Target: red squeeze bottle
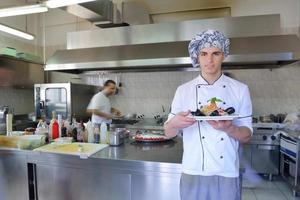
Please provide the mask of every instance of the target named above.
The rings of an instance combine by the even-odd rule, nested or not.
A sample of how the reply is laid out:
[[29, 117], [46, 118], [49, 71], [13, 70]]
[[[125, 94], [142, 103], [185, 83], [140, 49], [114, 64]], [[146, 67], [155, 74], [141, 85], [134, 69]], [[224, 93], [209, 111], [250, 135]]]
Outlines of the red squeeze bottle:
[[55, 120], [52, 125], [52, 138], [53, 140], [59, 137], [59, 125], [57, 121]]

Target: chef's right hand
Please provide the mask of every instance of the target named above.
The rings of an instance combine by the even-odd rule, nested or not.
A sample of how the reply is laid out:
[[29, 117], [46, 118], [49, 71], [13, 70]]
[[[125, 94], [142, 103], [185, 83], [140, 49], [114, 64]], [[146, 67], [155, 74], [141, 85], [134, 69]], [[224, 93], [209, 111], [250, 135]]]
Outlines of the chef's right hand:
[[176, 129], [182, 129], [190, 126], [194, 124], [197, 121], [193, 118], [187, 116], [190, 115], [190, 111], [185, 111], [187, 112], [180, 112], [175, 115], [168, 123], [170, 123], [171, 126]]
[[178, 113], [171, 119], [166, 123], [165, 123], [164, 127], [165, 135], [170, 138], [176, 136], [178, 132], [178, 130], [188, 127], [192, 125], [197, 121], [193, 118], [188, 117], [189, 114], [190, 116], [190, 111], [186, 111], [188, 112], [180, 112]]

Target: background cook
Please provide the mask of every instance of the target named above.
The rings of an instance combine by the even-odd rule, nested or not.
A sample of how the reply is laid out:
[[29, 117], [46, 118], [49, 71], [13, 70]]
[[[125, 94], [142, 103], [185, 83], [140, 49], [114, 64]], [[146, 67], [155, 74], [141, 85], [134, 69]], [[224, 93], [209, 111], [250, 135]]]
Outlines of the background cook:
[[116, 89], [116, 85], [115, 81], [111, 80], [108, 80], [104, 83], [103, 90], [94, 95], [90, 101], [90, 102], [87, 108], [87, 113], [93, 114], [92, 115], [92, 123], [100, 125], [103, 122], [110, 124], [114, 115], [119, 116], [121, 116], [121, 112], [118, 109], [111, 107], [111, 105], [109, 97], [115, 94]]

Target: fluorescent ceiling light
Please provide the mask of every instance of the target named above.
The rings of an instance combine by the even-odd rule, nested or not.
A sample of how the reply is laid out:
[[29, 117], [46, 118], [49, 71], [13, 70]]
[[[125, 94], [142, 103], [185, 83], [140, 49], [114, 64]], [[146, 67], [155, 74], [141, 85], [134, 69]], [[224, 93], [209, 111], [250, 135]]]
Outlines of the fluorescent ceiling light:
[[0, 9], [0, 17], [5, 17], [12, 16], [23, 15], [35, 13], [39, 13], [48, 11], [48, 8], [41, 4], [35, 4], [37, 5], [21, 6], [14, 7], [8, 8]]
[[2, 31], [16, 36], [29, 40], [33, 40], [34, 38], [34, 36], [25, 32], [12, 28], [2, 24], [0, 24], [0, 31]]
[[49, 0], [45, 2], [46, 6], [50, 8], [64, 7], [65, 6], [81, 3], [94, 1], [96, 0]]

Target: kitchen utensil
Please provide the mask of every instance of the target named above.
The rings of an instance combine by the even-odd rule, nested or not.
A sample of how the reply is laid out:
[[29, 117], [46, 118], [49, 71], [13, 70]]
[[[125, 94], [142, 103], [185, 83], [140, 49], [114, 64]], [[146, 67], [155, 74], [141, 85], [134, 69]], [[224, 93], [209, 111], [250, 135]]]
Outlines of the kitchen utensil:
[[124, 143], [124, 136], [123, 132], [111, 131], [109, 131], [109, 144], [112, 146], [116, 146], [121, 144]]
[[269, 115], [262, 115], [264, 116], [259, 116], [259, 121], [265, 123], [271, 123], [272, 121], [271, 116]]
[[125, 119], [135, 119], [137, 115], [136, 113], [129, 113], [125, 115], [124, 118]]
[[284, 114], [280, 113], [276, 115], [277, 119], [277, 123], [283, 123], [284, 120], [286, 116], [286, 114]]

